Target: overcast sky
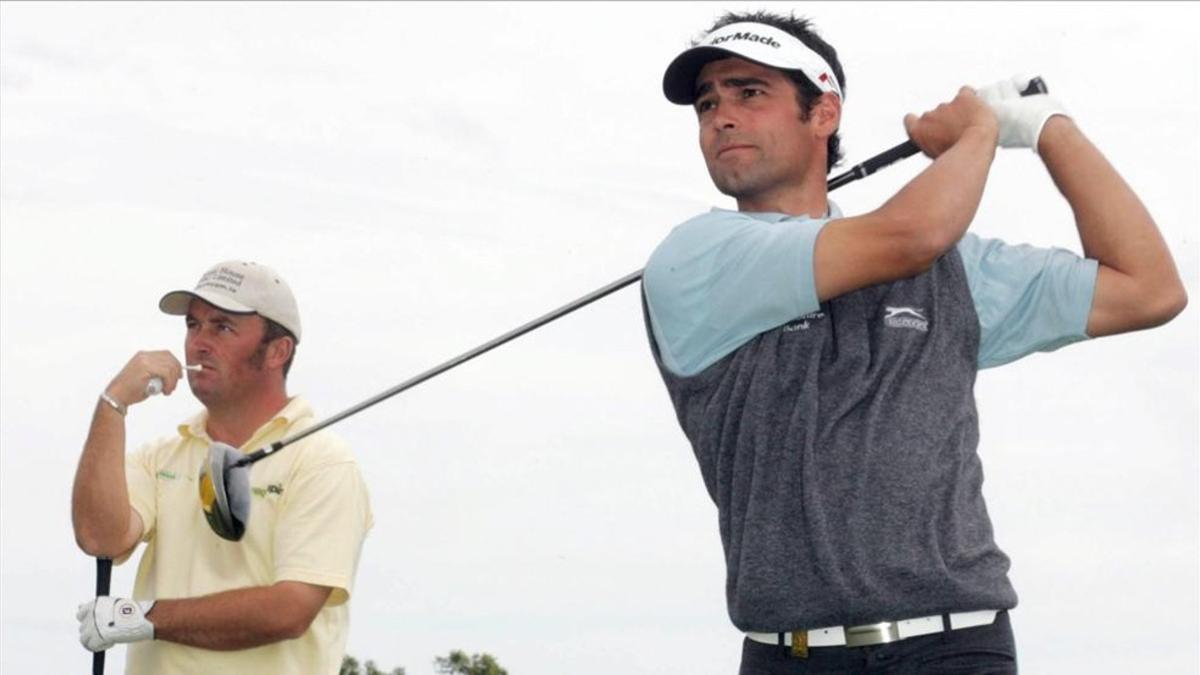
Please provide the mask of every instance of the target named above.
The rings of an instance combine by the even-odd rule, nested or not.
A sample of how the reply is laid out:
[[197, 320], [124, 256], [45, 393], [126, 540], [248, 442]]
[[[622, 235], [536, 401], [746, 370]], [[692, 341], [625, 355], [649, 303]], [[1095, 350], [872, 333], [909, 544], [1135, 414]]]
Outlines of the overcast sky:
[[[74, 608], [94, 591], [94, 564], [74, 546], [69, 519], [70, 484], [96, 396], [136, 349], [182, 349], [183, 323], [155, 309], [164, 291], [191, 287], [206, 268], [224, 258], [250, 259], [278, 268], [297, 293], [306, 330], [289, 383], [324, 415], [335, 413], [426, 368], [636, 269], [674, 225], [727, 199], [711, 187], [696, 145], [694, 114], [661, 98], [661, 74], [668, 61], [724, 9], [746, 4], [3, 3], [0, 21], [0, 672], [83, 672], [90, 659], [77, 642]], [[1022, 602], [1012, 615], [1023, 669], [1033, 673], [1198, 672], [1197, 346], [1200, 89], [1194, 3], [794, 4], [769, 5], [808, 14], [839, 51], [849, 77], [842, 135], [851, 164], [904, 140], [901, 116], [933, 107], [965, 84], [981, 85], [1017, 72], [1038, 72], [1149, 206], [1177, 259], [1194, 305], [1163, 329], [1081, 344], [980, 374], [977, 387], [989, 509]], [[451, 648], [491, 652], [513, 675], [735, 673], [741, 638], [727, 618], [716, 514], [649, 355], [636, 290], [627, 290], [340, 424], [366, 475], [376, 516], [352, 598], [351, 654], [422, 675]], [[1032, 152], [999, 152], [974, 231], [1008, 240], [1080, 250], [1068, 210]], [[835, 194], [847, 214], [874, 209], [928, 163], [916, 157]], [[199, 404], [184, 390], [130, 410], [131, 443], [166, 433]], [[114, 594], [131, 592], [134, 564], [114, 572]], [[124, 647], [111, 653], [109, 672], [122, 672]]]

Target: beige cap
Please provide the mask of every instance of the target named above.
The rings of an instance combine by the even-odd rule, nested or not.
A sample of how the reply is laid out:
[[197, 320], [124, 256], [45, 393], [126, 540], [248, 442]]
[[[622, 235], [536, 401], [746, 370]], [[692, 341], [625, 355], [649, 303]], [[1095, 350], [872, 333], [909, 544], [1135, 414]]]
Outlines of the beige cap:
[[219, 263], [203, 274], [193, 291], [181, 290], [169, 292], [160, 299], [159, 307], [165, 314], [186, 316], [191, 299], [198, 298], [228, 312], [239, 314], [255, 313], [276, 322], [291, 332], [299, 343], [301, 335], [301, 324], [297, 304], [289, 285], [271, 268], [253, 262], [228, 261]]

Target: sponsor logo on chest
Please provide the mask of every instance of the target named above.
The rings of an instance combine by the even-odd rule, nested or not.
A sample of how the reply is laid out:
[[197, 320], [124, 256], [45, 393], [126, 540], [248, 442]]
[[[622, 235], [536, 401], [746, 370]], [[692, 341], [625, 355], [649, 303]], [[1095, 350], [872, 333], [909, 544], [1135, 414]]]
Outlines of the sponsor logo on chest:
[[806, 331], [811, 327], [813, 322], [824, 319], [826, 315], [823, 311], [816, 311], [802, 316], [789, 322], [783, 326], [782, 331], [786, 333], [801, 331]]
[[265, 487], [252, 487], [251, 490], [253, 494], [259, 497], [266, 497], [269, 495], [279, 496], [283, 494], [283, 487], [282, 483], [273, 483], [275, 484], [270, 484]]
[[883, 319], [885, 326], [895, 329], [915, 330], [921, 332], [928, 332], [929, 321], [924, 315], [924, 309], [910, 306], [886, 306]]

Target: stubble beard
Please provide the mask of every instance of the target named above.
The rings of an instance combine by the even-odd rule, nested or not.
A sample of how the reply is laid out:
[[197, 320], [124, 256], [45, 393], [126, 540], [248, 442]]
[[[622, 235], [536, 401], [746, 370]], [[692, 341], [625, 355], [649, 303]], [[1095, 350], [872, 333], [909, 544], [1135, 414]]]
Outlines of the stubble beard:
[[753, 197], [762, 193], [778, 182], [780, 177], [773, 176], [760, 164], [753, 164], [745, 166], [731, 167], [720, 169], [709, 166], [710, 177], [717, 188], [721, 193], [739, 200]]
[[[195, 387], [188, 383], [194, 396], [209, 409], [227, 407], [238, 404], [245, 396], [247, 388], [226, 380], [222, 382], [213, 383], [210, 389], [197, 391]], [[241, 364], [251, 371], [260, 372], [264, 370], [265, 350], [265, 345], [262, 345]], [[228, 365], [224, 373], [228, 375]]]

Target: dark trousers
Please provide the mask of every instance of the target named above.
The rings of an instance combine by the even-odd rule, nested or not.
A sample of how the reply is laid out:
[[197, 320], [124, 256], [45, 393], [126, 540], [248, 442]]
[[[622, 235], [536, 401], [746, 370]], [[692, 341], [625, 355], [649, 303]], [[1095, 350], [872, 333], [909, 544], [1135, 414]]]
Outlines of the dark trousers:
[[811, 647], [807, 658], [793, 657], [789, 647], [764, 644], [745, 638], [739, 675], [857, 674], [902, 675], [1015, 675], [1017, 671], [1015, 643], [1007, 611], [999, 612], [993, 624], [906, 639], [891, 643], [862, 647]]

